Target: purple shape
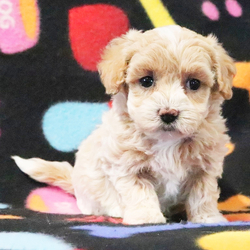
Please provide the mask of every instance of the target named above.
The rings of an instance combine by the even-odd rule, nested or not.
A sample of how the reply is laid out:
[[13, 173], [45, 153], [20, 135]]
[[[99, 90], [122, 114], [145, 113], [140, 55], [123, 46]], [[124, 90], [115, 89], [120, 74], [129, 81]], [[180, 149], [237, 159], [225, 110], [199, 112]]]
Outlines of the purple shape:
[[89, 231], [89, 234], [93, 236], [105, 238], [126, 238], [136, 234], [157, 232], [175, 230], [191, 228], [209, 227], [224, 226], [250, 226], [250, 222], [229, 222], [213, 224], [196, 224], [188, 222], [189, 223], [184, 224], [178, 223], [158, 225], [144, 226], [111, 226], [96, 224], [85, 225], [75, 226], [70, 229], [77, 230], [82, 230]]

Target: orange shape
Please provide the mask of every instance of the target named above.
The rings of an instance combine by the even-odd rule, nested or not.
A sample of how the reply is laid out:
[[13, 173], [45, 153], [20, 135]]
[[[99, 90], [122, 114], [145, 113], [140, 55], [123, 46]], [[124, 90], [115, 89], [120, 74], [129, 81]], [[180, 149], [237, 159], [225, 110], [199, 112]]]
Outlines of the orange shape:
[[0, 215], [0, 219], [24, 219], [24, 218], [20, 216], [10, 215]]
[[228, 149], [227, 155], [231, 154], [234, 150], [235, 149], [235, 145], [233, 143], [230, 143], [226, 144], [226, 146]]
[[230, 211], [249, 211], [250, 202], [250, 198], [246, 196], [240, 194], [231, 197], [225, 201], [221, 202], [219, 202], [218, 207], [219, 210]]
[[27, 200], [27, 207], [32, 210], [42, 212], [48, 212], [49, 210], [47, 206], [45, 204], [42, 198], [38, 195], [34, 194], [35, 195], [31, 195]]
[[250, 62], [238, 62], [235, 64], [237, 69], [237, 73], [233, 81], [233, 85], [234, 87], [243, 88], [247, 89], [250, 93]]
[[20, 2], [20, 10], [22, 19], [27, 36], [31, 39], [34, 39], [36, 36], [36, 32], [38, 32], [38, 27], [37, 29], [38, 23], [38, 15], [39, 15], [36, 3], [36, 0], [19, 0]]
[[236, 221], [242, 221], [249, 222], [250, 220], [250, 214], [248, 213], [238, 213], [234, 214], [228, 214], [223, 216], [227, 219], [227, 220], [231, 222]]

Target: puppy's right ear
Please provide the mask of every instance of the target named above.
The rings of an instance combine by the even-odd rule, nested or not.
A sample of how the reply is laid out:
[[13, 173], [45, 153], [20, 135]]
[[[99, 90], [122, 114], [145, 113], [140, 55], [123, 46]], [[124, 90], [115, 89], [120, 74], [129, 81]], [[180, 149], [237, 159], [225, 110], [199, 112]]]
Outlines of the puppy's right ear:
[[104, 51], [102, 55], [102, 59], [98, 65], [98, 69], [102, 82], [106, 89], [106, 94], [115, 94], [119, 92], [120, 88], [125, 82], [126, 71], [130, 60], [136, 51], [136, 46], [133, 46], [137, 40], [138, 42], [140, 35], [141, 37], [141, 32], [136, 30], [131, 30], [122, 36], [114, 39], [108, 44]]
[[224, 99], [231, 99], [233, 92], [232, 94], [232, 89], [233, 79], [236, 74], [236, 68], [233, 60], [228, 54], [222, 46], [222, 45], [218, 43], [218, 41], [216, 37], [210, 34], [207, 38], [211, 43], [213, 47], [215, 50], [215, 57], [214, 62], [216, 77], [216, 79], [218, 86], [220, 94], [222, 95]]

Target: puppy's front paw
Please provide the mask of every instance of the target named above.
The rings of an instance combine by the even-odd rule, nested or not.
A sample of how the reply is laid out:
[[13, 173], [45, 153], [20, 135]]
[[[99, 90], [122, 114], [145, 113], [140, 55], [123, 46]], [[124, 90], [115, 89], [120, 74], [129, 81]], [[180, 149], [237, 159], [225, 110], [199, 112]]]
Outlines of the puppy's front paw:
[[193, 217], [191, 220], [191, 222], [196, 223], [214, 223], [227, 222], [227, 220], [222, 214], [218, 213], [219, 214], [214, 214], [210, 215], [206, 214]]
[[155, 209], [138, 209], [140, 210], [128, 211], [125, 212], [123, 222], [126, 224], [134, 225], [138, 224], [155, 223], [153, 224], [162, 223], [166, 223], [166, 219], [160, 211]]
[[107, 210], [107, 215], [111, 217], [113, 217], [122, 218], [123, 216], [123, 211], [121, 207], [119, 206], [115, 206], [117, 207], [112, 207], [111, 209]]

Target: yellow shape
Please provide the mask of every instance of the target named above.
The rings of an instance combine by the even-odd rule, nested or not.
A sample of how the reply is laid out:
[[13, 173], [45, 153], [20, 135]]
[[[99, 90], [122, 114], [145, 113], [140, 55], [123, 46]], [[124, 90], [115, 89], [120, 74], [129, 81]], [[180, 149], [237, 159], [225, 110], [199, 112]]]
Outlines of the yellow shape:
[[219, 202], [218, 207], [219, 210], [230, 211], [249, 211], [248, 207], [250, 206], [250, 198], [246, 196], [242, 195], [239, 194], [231, 197], [225, 201], [221, 202]]
[[250, 62], [238, 62], [235, 64], [237, 69], [237, 73], [233, 81], [233, 85], [234, 87], [243, 88], [247, 89], [250, 93]]
[[150, 19], [152, 23], [155, 27], [159, 27], [163, 26], [176, 24], [166, 7], [165, 7], [161, 1], [162, 0], [140, 0], [141, 3], [146, 12]]
[[197, 240], [197, 243], [200, 248], [207, 250], [249, 250], [250, 248], [250, 231], [224, 231], [226, 232], [221, 232], [209, 235], [204, 236]]
[[24, 218], [20, 216], [10, 215], [0, 215], [0, 219], [22, 219]]
[[29, 208], [29, 209], [41, 212], [47, 212], [49, 210], [47, 206], [45, 204], [41, 197], [39, 195], [35, 195], [35, 194], [33, 195], [28, 199], [27, 204], [27, 208]]
[[38, 18], [38, 13], [36, 5], [36, 0], [19, 0], [20, 6], [20, 10], [22, 19], [24, 26], [25, 31], [27, 35], [30, 39], [34, 39], [36, 37]]
[[226, 146], [228, 150], [227, 155], [231, 154], [234, 150], [235, 149], [235, 145], [233, 143], [230, 143], [226, 144]]

